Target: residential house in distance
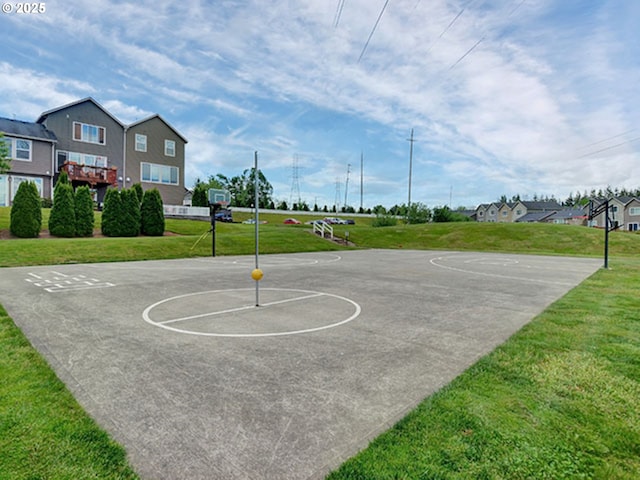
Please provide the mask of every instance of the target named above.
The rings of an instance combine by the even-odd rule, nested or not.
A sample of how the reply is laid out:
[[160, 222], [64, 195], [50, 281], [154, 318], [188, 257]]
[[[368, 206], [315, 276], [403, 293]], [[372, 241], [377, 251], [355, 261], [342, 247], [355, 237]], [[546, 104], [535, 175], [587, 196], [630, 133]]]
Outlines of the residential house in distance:
[[494, 203], [484, 204], [479, 205], [476, 209], [476, 220], [479, 222], [497, 222], [498, 216], [499, 206]]
[[623, 224], [626, 230], [635, 232], [640, 231], [640, 198], [633, 198], [628, 202], [626, 203], [624, 213], [623, 220]]
[[[610, 207], [609, 218], [618, 229], [629, 231], [636, 231], [640, 230], [640, 199], [635, 197], [623, 196], [610, 198], [609, 203]], [[605, 214], [601, 213], [592, 219], [589, 223], [590, 226], [604, 228], [606, 224]], [[594, 200], [601, 204], [603, 200]]]
[[184, 179], [184, 164], [186, 139], [159, 115], [155, 114], [126, 127], [126, 146], [125, 185], [129, 186], [135, 183], [141, 183], [144, 191], [150, 188], [158, 188], [164, 203], [172, 205], [182, 205], [185, 196]]
[[35, 183], [41, 198], [51, 198], [55, 170], [54, 155], [57, 139], [54, 133], [41, 124], [3, 118], [0, 118], [0, 130], [4, 135], [4, 141], [8, 147], [10, 162], [10, 171], [0, 175], [0, 206], [7, 206], [11, 205], [20, 184], [24, 181], [31, 181]]

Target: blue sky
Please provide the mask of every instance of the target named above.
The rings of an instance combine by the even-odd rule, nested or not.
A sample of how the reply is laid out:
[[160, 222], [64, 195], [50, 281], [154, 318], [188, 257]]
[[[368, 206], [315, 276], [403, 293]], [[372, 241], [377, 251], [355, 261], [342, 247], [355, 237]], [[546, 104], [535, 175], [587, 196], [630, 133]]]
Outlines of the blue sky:
[[[399, 205], [408, 201], [410, 130], [415, 129], [410, 200], [428, 205], [474, 206], [506, 196], [554, 195], [562, 199], [574, 192], [607, 187], [640, 188], [640, 44], [636, 27], [640, 22], [640, 2], [633, 0], [327, 0], [116, 1], [47, 0], [44, 14], [0, 13], [0, 116], [33, 121], [43, 112], [90, 95], [126, 124], [158, 112], [188, 139], [185, 172], [187, 187], [197, 179], [220, 173], [231, 177], [253, 166], [253, 152], [258, 150], [260, 167], [274, 187], [275, 200], [297, 200], [296, 176], [301, 199], [321, 206], [346, 203], [359, 208], [361, 195], [360, 159], [363, 154], [363, 207]], [[365, 50], [366, 43], [382, 10], [382, 16]]]

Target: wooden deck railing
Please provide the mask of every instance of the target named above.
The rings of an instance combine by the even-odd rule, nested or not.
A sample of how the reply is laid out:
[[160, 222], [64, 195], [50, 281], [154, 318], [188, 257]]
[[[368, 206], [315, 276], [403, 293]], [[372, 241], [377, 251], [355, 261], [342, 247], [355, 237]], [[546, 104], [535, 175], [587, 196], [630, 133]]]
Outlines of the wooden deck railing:
[[65, 162], [63, 165], [61, 170], [67, 172], [70, 181], [86, 182], [92, 186], [110, 184], [114, 186], [118, 186], [117, 171], [117, 167], [102, 167], [79, 165], [74, 162]]

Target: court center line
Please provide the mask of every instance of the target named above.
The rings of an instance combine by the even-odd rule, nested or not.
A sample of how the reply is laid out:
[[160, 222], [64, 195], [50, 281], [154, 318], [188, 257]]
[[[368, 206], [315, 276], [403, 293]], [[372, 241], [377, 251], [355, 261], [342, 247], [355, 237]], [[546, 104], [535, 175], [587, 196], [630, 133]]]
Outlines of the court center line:
[[[237, 312], [256, 308], [256, 305], [250, 305], [219, 311], [211, 312], [195, 315], [159, 322], [153, 322], [159, 325], [163, 325], [205, 317]], [[297, 301], [323, 296], [323, 293], [318, 293], [309, 295], [282, 300], [261, 304], [261, 307], [271, 306], [290, 302]]]

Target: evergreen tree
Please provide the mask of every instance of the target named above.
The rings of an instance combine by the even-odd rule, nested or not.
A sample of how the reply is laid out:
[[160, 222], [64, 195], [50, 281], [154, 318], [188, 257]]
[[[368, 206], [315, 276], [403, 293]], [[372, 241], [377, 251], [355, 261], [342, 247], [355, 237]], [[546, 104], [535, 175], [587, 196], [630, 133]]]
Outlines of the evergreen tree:
[[206, 184], [202, 183], [198, 183], [195, 187], [193, 192], [192, 199], [192, 206], [206, 207], [209, 206], [208, 197], [208, 188]]
[[40, 197], [35, 183], [29, 181], [27, 182], [21, 182], [14, 198], [10, 214], [10, 230], [13, 235], [22, 238], [33, 238], [38, 237], [40, 231], [42, 218]]
[[135, 183], [137, 184], [133, 184], [131, 188], [134, 190], [137, 196], [139, 205], [142, 203], [143, 195], [144, 194], [143, 189], [140, 183]]
[[136, 192], [132, 189], [125, 189], [120, 192], [120, 196], [122, 205], [121, 227], [120, 236], [129, 237], [134, 237], [140, 234], [141, 222], [140, 204]]
[[67, 174], [60, 176], [54, 190], [53, 204], [50, 215], [48, 225], [49, 231], [51, 235], [61, 237], [71, 237], [75, 236], [76, 221], [75, 216], [74, 196], [73, 187], [68, 182]]
[[86, 237], [92, 236], [95, 222], [93, 207], [93, 202], [90, 191], [89, 186], [81, 186], [76, 189], [74, 202], [75, 208], [75, 215], [76, 225], [75, 232], [77, 236]]
[[59, 184], [70, 184], [67, 172], [65, 171], [60, 172], [60, 173], [56, 182], [56, 186]]
[[110, 237], [114, 237], [121, 236], [121, 231], [120, 224], [122, 216], [122, 202], [120, 192], [115, 189], [108, 189], [105, 195], [102, 215], [101, 230], [103, 235]]
[[164, 234], [165, 224], [162, 199], [158, 190], [154, 188], [145, 192], [142, 203], [141, 210], [141, 229], [143, 234], [153, 236], [161, 236]]

